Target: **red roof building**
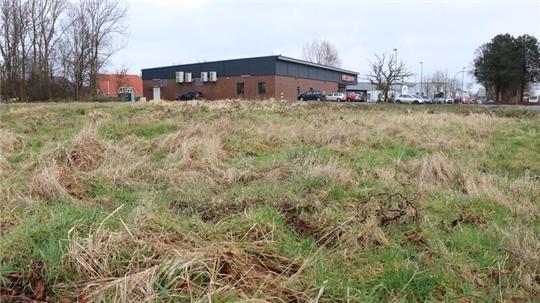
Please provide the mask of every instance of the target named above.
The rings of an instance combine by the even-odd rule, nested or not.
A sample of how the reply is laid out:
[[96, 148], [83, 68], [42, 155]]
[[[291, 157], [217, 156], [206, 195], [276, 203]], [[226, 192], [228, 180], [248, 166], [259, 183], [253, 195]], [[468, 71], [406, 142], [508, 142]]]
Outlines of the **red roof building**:
[[143, 83], [139, 75], [134, 75], [108, 74], [99, 74], [98, 79], [99, 95], [106, 97], [118, 97], [120, 92], [121, 88], [133, 88], [136, 96], [143, 96]]

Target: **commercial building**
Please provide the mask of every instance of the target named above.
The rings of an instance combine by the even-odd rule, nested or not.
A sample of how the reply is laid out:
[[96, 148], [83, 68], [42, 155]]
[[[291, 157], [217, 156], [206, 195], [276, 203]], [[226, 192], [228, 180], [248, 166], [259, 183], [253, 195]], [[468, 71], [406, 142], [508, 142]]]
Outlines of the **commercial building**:
[[161, 99], [172, 100], [187, 92], [201, 92], [205, 98], [211, 100], [233, 98], [258, 99], [276, 98], [277, 99], [296, 100], [299, 94], [311, 90], [316, 90], [328, 92], [346, 91], [347, 85], [357, 84], [358, 73], [344, 69], [321, 65], [279, 55], [262, 57], [198, 63], [146, 69], [142, 69], [143, 89], [143, 95], [149, 99], [157, 100]]
[[102, 97], [112, 98], [121, 97], [127, 100], [132, 100], [133, 98], [141, 96], [143, 92], [143, 84], [142, 80], [139, 75], [117, 74], [100, 74], [97, 76], [98, 88], [98, 95]]

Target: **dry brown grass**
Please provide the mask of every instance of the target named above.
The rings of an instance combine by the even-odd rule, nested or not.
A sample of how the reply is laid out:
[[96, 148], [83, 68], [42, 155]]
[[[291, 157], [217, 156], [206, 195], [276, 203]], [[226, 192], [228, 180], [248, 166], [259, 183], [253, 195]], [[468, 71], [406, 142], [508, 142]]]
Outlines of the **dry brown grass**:
[[10, 166], [8, 161], [0, 152], [0, 175], [6, 172], [10, 169]]
[[[365, 145], [378, 145], [382, 140], [394, 141], [398, 140], [409, 146], [414, 146], [430, 152], [437, 152], [451, 148], [467, 151], [473, 151], [480, 152], [486, 149], [483, 141], [492, 135], [491, 127], [507, 123], [504, 119], [494, 117], [484, 114], [475, 114], [464, 116], [448, 113], [429, 114], [418, 112], [407, 114], [396, 112], [371, 112], [360, 119], [336, 108], [329, 107], [322, 109], [320, 115], [312, 114], [286, 124], [269, 121], [266, 128], [255, 128], [256, 137], [261, 138], [265, 144], [272, 146], [298, 142], [342, 151]], [[449, 132], [450, 127], [455, 130]]]
[[104, 154], [108, 147], [106, 143], [98, 137], [96, 128], [82, 130], [80, 134], [73, 139], [58, 147], [58, 148], [54, 153], [56, 154], [55, 161], [67, 167], [84, 172], [92, 171], [102, 164], [104, 158]]
[[223, 128], [215, 132], [213, 130], [218, 128], [208, 127], [203, 129], [207, 131], [202, 131], [203, 128], [199, 125], [194, 125], [185, 131], [176, 133], [157, 139], [154, 143], [159, 149], [165, 153], [167, 161], [169, 164], [168, 170], [161, 173], [170, 179], [172, 184], [180, 186], [194, 180], [203, 180], [212, 187], [227, 186], [235, 183], [244, 177], [251, 173], [250, 167], [245, 168], [229, 167], [225, 162], [228, 158], [228, 154], [223, 148], [221, 136]]
[[85, 176], [98, 168], [103, 162], [107, 150], [110, 147], [98, 137], [95, 129], [86, 129], [74, 138], [56, 146], [48, 151], [43, 153], [37, 163], [37, 167], [31, 180], [30, 191], [32, 194], [44, 200], [49, 201], [64, 199], [71, 197], [77, 198], [81, 196], [85, 190], [84, 186]]
[[429, 190], [437, 187], [452, 190], [457, 190], [464, 194], [481, 198], [485, 198], [508, 209], [514, 215], [534, 220], [540, 216], [539, 210], [537, 208], [535, 198], [540, 196], [539, 186], [538, 182], [526, 177], [510, 182], [507, 177], [473, 171], [457, 164], [456, 161], [440, 153], [425, 157], [420, 160], [413, 160], [405, 164], [404, 168], [407, 173], [418, 182], [419, 186]]
[[309, 157], [300, 160], [301, 164], [298, 164], [300, 174], [307, 177], [321, 179], [328, 183], [334, 182], [346, 186], [354, 186], [357, 182], [354, 177], [354, 173], [351, 168], [338, 162], [337, 160], [322, 161], [313, 157]]
[[22, 138], [20, 136], [16, 135], [10, 131], [5, 129], [0, 129], [0, 151], [7, 152], [12, 152], [15, 148], [16, 146], [22, 142]]
[[32, 178], [31, 185], [31, 193], [36, 196], [44, 200], [49, 201], [65, 199], [70, 197], [70, 193], [66, 186], [66, 182], [69, 178], [71, 182], [72, 176], [67, 176], [65, 171], [55, 163], [53, 163], [39, 169]]
[[501, 234], [509, 243], [506, 250], [511, 254], [513, 260], [518, 263], [513, 274], [520, 276], [520, 282], [524, 288], [528, 290], [532, 293], [536, 293], [540, 292], [540, 284], [538, 280], [540, 276], [540, 239], [539, 235], [526, 226], [520, 225], [508, 229], [496, 228], [499, 234]]
[[[525, 125], [531, 122], [479, 114], [413, 110], [332, 104], [229, 101], [208, 102], [86, 105], [77, 103], [74, 110], [47, 105], [10, 108], [14, 129], [19, 129], [21, 116], [41, 115], [41, 122], [84, 127], [75, 137], [68, 130], [47, 134], [28, 127], [21, 138], [10, 131], [0, 132], [0, 235], [0, 247], [9, 266], [23, 266], [31, 258], [46, 260], [49, 292], [55, 298], [83, 296], [87, 302], [201, 302], [226, 300], [272, 302], [317, 302], [332, 302], [342, 299], [373, 301], [475, 300], [488, 295], [498, 286], [500, 301], [537, 292], [538, 256], [539, 185], [534, 164], [524, 161], [531, 173], [515, 180], [494, 172], [489, 146], [494, 138], [509, 138], [503, 129]], [[47, 227], [60, 209], [62, 220], [52, 242]], [[382, 193], [410, 193], [411, 205]], [[125, 206], [100, 223], [91, 224], [125, 202]], [[69, 249], [59, 267], [55, 252], [64, 252], [66, 240]], [[494, 249], [485, 243], [494, 237], [501, 248]], [[506, 284], [491, 277], [493, 273], [505, 275]], [[470, 290], [469, 284], [478, 286], [471, 297], [463, 294]], [[331, 277], [331, 287], [325, 291], [323, 280]], [[28, 153], [18, 152], [23, 143], [29, 145]], [[487, 258], [497, 260], [497, 264], [485, 265]], [[421, 259], [401, 255], [415, 252]], [[34, 212], [32, 208], [38, 205], [46, 211]], [[32, 226], [28, 222], [43, 222], [44, 226]], [[414, 274], [404, 282], [400, 275]], [[70, 199], [67, 203], [42, 203]], [[400, 261], [385, 262], [395, 255]]]
[[413, 160], [406, 164], [406, 168], [413, 177], [417, 179], [421, 186], [427, 186], [431, 185], [442, 186], [450, 188], [454, 188], [459, 177], [460, 177], [461, 171], [456, 166], [453, 161], [443, 154], [437, 152], [436, 154], [428, 156], [420, 160]]
[[177, 235], [153, 230], [152, 219], [145, 214], [145, 219], [135, 226], [124, 225], [125, 229], [119, 232], [111, 232], [98, 227], [87, 237], [73, 237], [66, 260], [77, 268], [78, 274], [87, 278], [72, 285], [64, 285], [59, 288], [70, 293], [80, 293], [90, 302], [154, 302], [161, 296], [156, 287], [157, 283], [168, 289], [180, 300], [194, 301], [205, 300], [209, 298], [224, 298], [231, 295], [247, 300], [258, 298], [267, 302], [309, 302], [309, 298], [302, 292], [289, 285], [289, 278], [300, 270], [302, 260], [292, 260], [276, 253], [274, 242], [242, 243], [228, 242], [202, 243]]

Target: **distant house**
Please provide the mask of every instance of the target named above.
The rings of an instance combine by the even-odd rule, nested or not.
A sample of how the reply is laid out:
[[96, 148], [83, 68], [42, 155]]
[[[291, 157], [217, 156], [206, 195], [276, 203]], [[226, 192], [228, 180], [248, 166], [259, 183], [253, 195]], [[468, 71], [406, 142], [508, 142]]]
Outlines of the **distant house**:
[[98, 74], [98, 83], [99, 95], [103, 97], [117, 97], [127, 91], [133, 91], [135, 96], [142, 96], [143, 92], [143, 84], [142, 80], [139, 75], [109, 74]]

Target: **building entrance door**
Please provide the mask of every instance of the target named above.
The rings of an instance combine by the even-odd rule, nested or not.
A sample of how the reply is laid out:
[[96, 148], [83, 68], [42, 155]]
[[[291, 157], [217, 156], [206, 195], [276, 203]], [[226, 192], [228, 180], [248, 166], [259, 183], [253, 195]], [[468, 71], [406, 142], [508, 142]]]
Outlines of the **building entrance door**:
[[160, 87], [155, 87], [153, 90], [153, 99], [154, 101], [158, 101], [161, 100], [161, 92]]

